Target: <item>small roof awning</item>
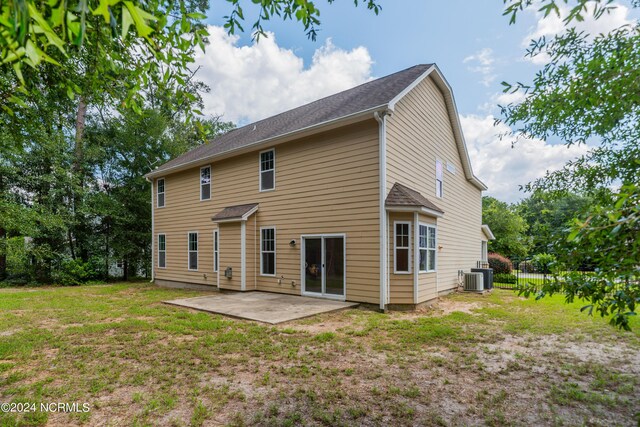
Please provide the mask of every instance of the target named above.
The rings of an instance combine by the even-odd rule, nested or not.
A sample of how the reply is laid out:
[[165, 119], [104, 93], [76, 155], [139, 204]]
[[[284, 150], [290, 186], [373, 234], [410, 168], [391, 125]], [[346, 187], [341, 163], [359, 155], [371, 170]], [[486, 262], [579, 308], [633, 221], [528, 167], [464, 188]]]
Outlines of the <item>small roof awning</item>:
[[254, 213], [258, 210], [259, 205], [257, 202], [252, 204], [246, 204], [227, 207], [212, 217], [212, 221], [217, 223], [226, 222], [232, 222], [245, 221]]
[[495, 237], [490, 228], [487, 224], [482, 224], [481, 229], [484, 234], [487, 238], [489, 240], [495, 240]]
[[410, 188], [395, 182], [385, 201], [386, 208], [390, 211], [416, 211], [425, 213], [433, 216], [440, 217], [444, 214], [444, 211], [418, 192]]

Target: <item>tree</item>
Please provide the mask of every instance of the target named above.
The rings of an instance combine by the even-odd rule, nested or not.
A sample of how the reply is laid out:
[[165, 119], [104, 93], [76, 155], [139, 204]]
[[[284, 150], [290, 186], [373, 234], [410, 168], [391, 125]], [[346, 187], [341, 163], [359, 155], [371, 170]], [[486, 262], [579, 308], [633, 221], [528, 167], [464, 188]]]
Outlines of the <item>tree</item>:
[[[567, 146], [595, 140], [600, 144], [580, 158], [528, 185], [527, 190], [563, 191], [580, 192], [592, 197], [593, 202], [586, 213], [572, 224], [562, 258], [567, 264], [578, 257], [589, 257], [595, 266], [594, 275], [575, 275], [566, 280], [557, 280], [544, 286], [537, 297], [559, 292], [565, 294], [568, 302], [580, 297], [588, 302], [584, 309], [592, 313], [594, 309], [603, 316], [610, 316], [610, 323], [629, 330], [629, 317], [636, 315], [636, 307], [640, 302], [640, 266], [638, 201], [640, 197], [640, 143], [640, 26], [638, 22], [618, 28], [606, 34], [593, 35], [578, 31], [571, 26], [591, 12], [596, 20], [615, 7], [608, 0], [562, 0], [572, 4], [564, 21], [567, 31], [549, 40], [543, 38], [533, 41], [527, 53], [529, 57], [544, 55], [549, 59], [529, 85], [503, 83], [506, 91], [521, 91], [526, 95], [522, 103], [501, 107], [505, 122], [513, 127], [517, 136], [544, 138], [554, 135], [560, 137]], [[552, 0], [505, 0], [505, 14], [510, 16], [513, 24], [521, 11], [535, 4], [546, 14], [560, 13], [559, 2]], [[631, 7], [640, 9], [640, 1], [632, 0]], [[612, 195], [609, 187], [615, 188]]]
[[489, 251], [501, 254], [510, 258], [518, 258], [526, 256], [529, 250], [529, 243], [526, 234], [528, 227], [526, 222], [516, 211], [513, 207], [492, 197], [486, 196], [482, 199], [483, 212], [482, 217], [483, 222], [489, 226], [497, 239], [489, 241], [488, 246]]
[[[52, 0], [47, 2], [32, 0], [7, 0], [0, 4], [0, 64], [12, 66], [16, 79], [13, 85], [0, 89], [0, 106], [10, 113], [14, 106], [22, 103], [22, 96], [35, 89], [31, 84], [31, 76], [25, 74], [25, 66], [39, 71], [44, 63], [64, 69], [73, 68], [73, 61], [68, 60], [80, 54], [92, 58], [91, 67], [83, 66], [81, 70], [100, 76], [98, 82], [126, 89], [125, 103], [138, 109], [145, 97], [144, 88], [150, 80], [158, 84], [177, 83], [177, 90], [193, 74], [189, 68], [197, 48], [205, 50], [207, 31], [204, 22], [208, 0]], [[258, 9], [258, 17], [253, 26], [256, 36], [264, 35], [262, 23], [276, 16], [286, 19], [295, 19], [302, 23], [309, 37], [315, 39], [321, 11], [310, 0], [265, 0], [251, 3], [239, 0], [229, 0], [233, 7], [225, 25], [230, 33], [243, 29], [244, 13], [241, 3]], [[61, 73], [57, 82], [62, 85], [70, 98], [87, 96], [77, 75]], [[380, 7], [375, 0], [363, 0], [367, 8], [378, 14]], [[359, 6], [359, 0], [354, 0], [355, 5]]]
[[575, 218], [587, 211], [592, 202], [591, 198], [571, 193], [550, 193], [538, 190], [529, 197], [518, 203], [516, 210], [528, 224], [527, 234], [531, 244], [530, 253], [534, 254], [551, 253], [556, 255], [560, 248], [559, 243], [567, 238], [569, 228]]
[[114, 117], [107, 121], [96, 122], [87, 128], [88, 140], [98, 153], [95, 165], [98, 187], [91, 193], [87, 202], [93, 215], [101, 241], [99, 250], [106, 262], [110, 256], [124, 261], [125, 280], [129, 269], [135, 272], [137, 267], [150, 272], [151, 211], [150, 196], [150, 184], [143, 176], [157, 164], [161, 164], [201, 144], [201, 128], [211, 138], [232, 129], [234, 125], [217, 117], [204, 120], [185, 122], [183, 116], [175, 114], [171, 108], [160, 108], [156, 102], [156, 107], [143, 110], [140, 114]]

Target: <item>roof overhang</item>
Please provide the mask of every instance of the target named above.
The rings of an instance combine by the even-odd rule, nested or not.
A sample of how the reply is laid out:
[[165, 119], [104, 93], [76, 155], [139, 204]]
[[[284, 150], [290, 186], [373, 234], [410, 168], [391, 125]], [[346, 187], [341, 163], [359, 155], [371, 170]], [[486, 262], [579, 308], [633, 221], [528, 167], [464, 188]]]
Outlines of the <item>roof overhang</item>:
[[484, 233], [488, 240], [495, 240], [495, 237], [490, 228], [487, 224], [482, 224], [481, 229], [483, 233]]
[[421, 206], [390, 206], [388, 205], [385, 207], [387, 212], [415, 212], [438, 218], [442, 217], [444, 214], [441, 212], [437, 211]]
[[[224, 223], [243, 222], [248, 220], [254, 213], [258, 211], [260, 205], [256, 204], [250, 208], [249, 208], [241, 214], [235, 216], [217, 219], [213, 216], [212, 221], [215, 223]], [[231, 208], [225, 208], [221, 213], [226, 210]]]

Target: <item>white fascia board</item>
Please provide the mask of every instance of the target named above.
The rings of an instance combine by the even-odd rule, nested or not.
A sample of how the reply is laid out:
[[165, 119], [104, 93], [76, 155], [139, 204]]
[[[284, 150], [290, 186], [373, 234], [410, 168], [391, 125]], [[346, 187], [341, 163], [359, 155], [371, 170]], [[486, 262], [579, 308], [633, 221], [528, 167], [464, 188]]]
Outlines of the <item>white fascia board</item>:
[[443, 213], [434, 210], [419, 206], [387, 206], [386, 209], [389, 212], [414, 212], [423, 213], [430, 216], [438, 218], [443, 217]]
[[490, 240], [495, 240], [495, 237], [490, 228], [487, 224], [482, 224], [481, 228], [486, 237]]

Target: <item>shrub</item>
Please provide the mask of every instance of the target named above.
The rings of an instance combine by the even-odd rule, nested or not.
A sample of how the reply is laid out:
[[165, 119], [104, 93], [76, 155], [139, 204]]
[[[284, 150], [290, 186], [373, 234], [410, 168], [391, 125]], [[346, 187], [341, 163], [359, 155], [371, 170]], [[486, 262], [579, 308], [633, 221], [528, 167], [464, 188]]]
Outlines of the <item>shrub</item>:
[[495, 274], [510, 274], [512, 270], [512, 265], [511, 261], [507, 258], [499, 254], [495, 253], [488, 253], [488, 260], [490, 268], [492, 268]]
[[494, 283], [512, 284], [516, 284], [517, 282], [517, 278], [515, 275], [511, 274], [494, 274]]
[[552, 268], [556, 262], [556, 257], [551, 254], [544, 253], [540, 254], [534, 256], [532, 260], [537, 272], [541, 273], [546, 274], [550, 273]]
[[58, 284], [65, 286], [77, 286], [99, 277], [100, 273], [96, 265], [96, 261], [92, 259], [87, 262], [84, 262], [79, 259], [71, 259], [67, 260], [63, 260], [59, 268], [53, 273], [53, 280]]

